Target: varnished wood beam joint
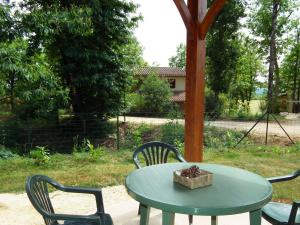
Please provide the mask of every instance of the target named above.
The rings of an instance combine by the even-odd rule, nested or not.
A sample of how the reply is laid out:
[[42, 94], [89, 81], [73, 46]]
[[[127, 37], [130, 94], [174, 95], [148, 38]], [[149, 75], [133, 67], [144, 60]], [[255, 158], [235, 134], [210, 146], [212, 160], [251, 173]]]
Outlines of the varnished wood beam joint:
[[191, 14], [184, 0], [173, 0], [181, 16], [186, 27], [187, 31], [191, 33], [194, 32], [193, 21]]
[[208, 31], [209, 28], [212, 24], [216, 17], [223, 8], [226, 2], [226, 0], [215, 0], [212, 5], [207, 12], [205, 17], [201, 23], [200, 23], [199, 27], [200, 31], [199, 33], [200, 37], [198, 37], [202, 40], [204, 40]]

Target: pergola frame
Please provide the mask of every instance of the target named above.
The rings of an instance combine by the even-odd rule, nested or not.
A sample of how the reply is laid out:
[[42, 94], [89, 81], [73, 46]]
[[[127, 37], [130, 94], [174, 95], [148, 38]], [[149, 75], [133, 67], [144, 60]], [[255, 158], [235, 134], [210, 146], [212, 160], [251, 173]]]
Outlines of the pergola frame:
[[187, 48], [186, 59], [186, 91], [185, 114], [185, 160], [193, 162], [201, 162], [203, 159], [204, 129], [205, 91], [204, 93], [205, 85], [206, 40], [205, 39], [209, 28], [216, 17], [225, 5], [226, 0], [215, 0], [209, 9], [207, 9], [207, 0], [187, 0], [187, 5], [184, 0], [173, 0], [182, 18], [187, 30], [187, 40], [186, 44]]

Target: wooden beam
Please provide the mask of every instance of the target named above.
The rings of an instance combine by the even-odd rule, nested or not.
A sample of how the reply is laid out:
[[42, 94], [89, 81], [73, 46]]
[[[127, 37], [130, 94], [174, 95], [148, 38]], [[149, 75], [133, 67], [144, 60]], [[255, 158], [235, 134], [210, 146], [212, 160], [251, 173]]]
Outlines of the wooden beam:
[[204, 18], [202, 22], [200, 23], [199, 27], [200, 33], [199, 31], [200, 39], [203, 40], [204, 40], [208, 31], [209, 28], [212, 24], [215, 19], [215, 18], [223, 8], [226, 2], [226, 0], [215, 0], [212, 5], [209, 9]]
[[203, 147], [204, 139], [203, 135], [204, 131], [204, 89], [205, 79], [204, 81], [205, 73], [204, 74], [205, 66], [205, 40], [199, 40], [199, 32], [198, 25], [203, 17], [204, 18], [206, 11], [206, 0], [188, 0], [188, 8], [191, 13], [193, 20], [198, 22], [193, 25], [194, 32], [187, 34], [187, 50], [186, 73], [186, 88], [185, 123], [185, 157], [187, 161], [200, 162], [203, 160]]
[[194, 31], [193, 24], [195, 22], [193, 22], [191, 14], [184, 0], [173, 0], [182, 18], [188, 32], [192, 32]]
[[215, 17], [225, 4], [225, 0], [216, 0], [207, 13], [207, 0], [188, 0], [187, 5], [185, 4], [184, 0], [173, 0], [177, 7], [181, 15], [187, 29], [187, 38], [186, 73], [186, 91], [185, 114], [185, 160], [192, 162], [199, 162], [203, 161], [204, 133], [204, 118], [205, 106], [204, 102], [205, 96], [205, 72], [206, 42], [205, 37], [207, 32]]

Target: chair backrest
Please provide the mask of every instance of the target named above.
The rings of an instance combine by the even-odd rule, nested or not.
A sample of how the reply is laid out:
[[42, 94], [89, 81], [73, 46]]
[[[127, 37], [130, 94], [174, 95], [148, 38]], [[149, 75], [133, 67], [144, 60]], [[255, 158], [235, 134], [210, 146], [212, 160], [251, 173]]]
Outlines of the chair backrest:
[[46, 176], [42, 175], [34, 175], [26, 178], [26, 190], [28, 197], [30, 200], [35, 209], [42, 215], [46, 224], [47, 225], [57, 225], [58, 223], [56, 220], [50, 219], [46, 216], [53, 213], [54, 215], [54, 210], [51, 202], [49, 197], [48, 184], [52, 185], [53, 186], [59, 185], [59, 184], [50, 178]]
[[133, 154], [133, 161], [137, 168], [142, 168], [142, 164], [140, 160], [139, 161], [139, 156], [142, 156], [145, 162], [145, 166], [149, 166], [150, 165], [167, 163], [169, 153], [174, 153], [175, 158], [180, 162], [185, 162], [185, 160], [184, 159], [176, 148], [166, 143], [155, 141], [151, 142], [149, 142], [144, 144], [138, 148], [137, 148]]

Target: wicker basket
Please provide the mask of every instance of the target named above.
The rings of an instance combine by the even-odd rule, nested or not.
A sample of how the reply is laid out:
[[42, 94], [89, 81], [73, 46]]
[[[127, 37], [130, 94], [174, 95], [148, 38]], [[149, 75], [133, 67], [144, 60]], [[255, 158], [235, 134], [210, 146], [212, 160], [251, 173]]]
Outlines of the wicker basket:
[[175, 183], [176, 182], [185, 186], [191, 189], [200, 188], [198, 187], [203, 187], [207, 186], [212, 185], [213, 179], [213, 174], [210, 172], [203, 170], [201, 170], [201, 175], [197, 177], [193, 178], [185, 177], [180, 175], [182, 170], [176, 170], [178, 171], [174, 171], [174, 175], [173, 179]]

